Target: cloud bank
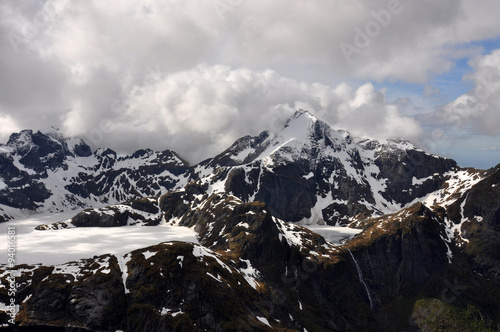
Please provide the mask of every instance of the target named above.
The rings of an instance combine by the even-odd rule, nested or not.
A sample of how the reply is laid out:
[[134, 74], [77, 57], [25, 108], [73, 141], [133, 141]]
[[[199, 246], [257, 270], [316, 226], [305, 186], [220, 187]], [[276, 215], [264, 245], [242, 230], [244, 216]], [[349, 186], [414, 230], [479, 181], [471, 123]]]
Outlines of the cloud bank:
[[[171, 146], [174, 150], [187, 152], [188, 159], [200, 160], [221, 151], [243, 134], [258, 134], [262, 129], [280, 130], [289, 116], [298, 108], [306, 109], [338, 128], [347, 128], [355, 135], [375, 137], [404, 136], [416, 139], [421, 135], [421, 129], [416, 121], [399, 113], [396, 106], [387, 104], [383, 95], [369, 83], [355, 89], [344, 83], [334, 87], [317, 84], [309, 84], [281, 76], [272, 70], [260, 71], [253, 71], [246, 69], [232, 69], [226, 66], [212, 66], [200, 65], [193, 69], [169, 75], [162, 79], [147, 85], [133, 87], [123, 105], [119, 105], [109, 122], [108, 131], [114, 133], [123, 131], [124, 136], [119, 142], [125, 147], [131, 144], [137, 136], [156, 135], [156, 141]], [[77, 133], [80, 127], [79, 122], [72, 122], [67, 127], [69, 131]], [[125, 135], [132, 130], [135, 135]], [[80, 118], [86, 112], [82, 109]]]
[[454, 101], [448, 104], [437, 114], [441, 121], [452, 125], [456, 127], [463, 128], [476, 132], [483, 133], [490, 135], [500, 135], [500, 50], [495, 50], [491, 53], [484, 56], [480, 56], [471, 61], [471, 65], [475, 71], [464, 79], [470, 79], [474, 84], [474, 88], [468, 93], [461, 96]]
[[[277, 129], [287, 116], [299, 107], [308, 109], [336, 127], [348, 129], [357, 135], [380, 137], [402, 136], [419, 141], [424, 135], [422, 125], [413, 118], [402, 114], [401, 102], [387, 102], [384, 91], [375, 89], [372, 83], [386, 80], [425, 84], [430, 77], [451, 70], [459, 58], [474, 58], [472, 79], [479, 88], [481, 78], [499, 63], [496, 53], [480, 56], [483, 51], [475, 42], [498, 37], [497, 20], [500, 2], [492, 0], [429, 0], [415, 1], [407, 0], [251, 1], [232, 0], [168, 1], [164, 2], [123, 0], [110, 3], [101, 1], [37, 0], [25, 1], [5, 0], [0, 7], [0, 73], [0, 139], [5, 141], [10, 132], [25, 128], [60, 127], [67, 135], [80, 135], [95, 145], [110, 146], [125, 153], [144, 147], [176, 150], [190, 160], [195, 161], [218, 152], [244, 134], [255, 134], [263, 128]], [[468, 104], [475, 91], [446, 106], [439, 114], [440, 123], [447, 124], [469, 126], [494, 135], [498, 126], [494, 116], [498, 103], [496, 82], [487, 98], [476, 103]], [[466, 111], [460, 111], [459, 103], [466, 104]]]

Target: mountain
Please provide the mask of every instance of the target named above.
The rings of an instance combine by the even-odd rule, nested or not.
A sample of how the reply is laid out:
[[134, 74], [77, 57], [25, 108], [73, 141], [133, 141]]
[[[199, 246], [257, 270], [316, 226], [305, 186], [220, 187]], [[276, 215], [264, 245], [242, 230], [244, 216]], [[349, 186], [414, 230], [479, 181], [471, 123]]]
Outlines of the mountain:
[[284, 129], [276, 134], [264, 132], [255, 137], [244, 137], [234, 143], [231, 147], [214, 158], [200, 164], [196, 169], [197, 174], [213, 174], [208, 177], [202, 177], [201, 181], [209, 184], [213, 191], [222, 190], [232, 193], [246, 202], [255, 200], [265, 202], [274, 216], [284, 220], [312, 224], [316, 223], [345, 224], [369, 216], [395, 212], [411, 202], [439, 189], [445, 181], [447, 172], [459, 170], [454, 161], [426, 153], [407, 141], [393, 140], [379, 141], [352, 137], [347, 131], [335, 130], [306, 111], [298, 111], [288, 121]]
[[7, 143], [0, 145], [0, 220], [7, 220], [31, 213], [42, 212], [51, 212], [117, 203], [146, 196], [160, 195], [170, 190], [181, 188], [185, 184], [189, 174], [187, 164], [173, 152], [168, 150], [160, 152], [149, 150], [139, 150], [130, 156], [119, 157], [116, 152], [109, 149], [98, 149], [92, 153], [91, 148], [80, 139], [69, 139], [62, 137], [59, 131], [53, 129], [45, 133], [26, 130], [11, 135]]
[[207, 192], [228, 192], [246, 202], [257, 201], [265, 202], [274, 216], [283, 220], [308, 224], [348, 224], [367, 217], [396, 211], [441, 187], [450, 173], [460, 170], [454, 161], [426, 153], [407, 141], [401, 140], [379, 141], [352, 137], [347, 131], [336, 130], [302, 109], [291, 117], [282, 131], [275, 133], [265, 131], [255, 137], [246, 136], [238, 140], [225, 151], [211, 159], [189, 166], [172, 151], [155, 152], [150, 150], [140, 150], [129, 156], [117, 157], [115, 151], [100, 149], [92, 153], [84, 141], [63, 139], [58, 132], [45, 133], [26, 131], [12, 135], [7, 144], [0, 146], [1, 170], [0, 210], [5, 220], [22, 215], [26, 211], [55, 211], [96, 206], [100, 204], [112, 204], [147, 196], [158, 196], [170, 190], [178, 190], [192, 180], [208, 185]]
[[[282, 131], [242, 137], [221, 154], [195, 165], [188, 165], [172, 151], [156, 152], [144, 149], [129, 156], [118, 157], [113, 151], [101, 149], [93, 152], [80, 140], [63, 138], [57, 131], [45, 133], [26, 131], [12, 135], [7, 144], [0, 146], [3, 210], [6, 219], [34, 210], [45, 211], [78, 207], [84, 208], [70, 219], [38, 225], [39, 234], [83, 227], [154, 227], [165, 224], [191, 228], [198, 233], [198, 243], [168, 241], [121, 255], [108, 254], [52, 266], [38, 264], [16, 266], [18, 288], [15, 300], [20, 308], [15, 320], [22, 325], [74, 326], [94, 331], [424, 331], [494, 331], [500, 329], [500, 165], [487, 171], [459, 168], [454, 161], [430, 154], [403, 140], [380, 141], [353, 137], [346, 131], [336, 130], [307, 112], [298, 110], [288, 121]], [[321, 223], [359, 229], [356, 236], [338, 242], [330, 242]], [[5, 286], [11, 269], [0, 266], [0, 279]], [[9, 302], [7, 287], [0, 287], [0, 303]], [[15, 206], [8, 197], [26, 197]], [[0, 304], [0, 321], [8, 320]], [[43, 196], [31, 198], [30, 187]], [[31, 152], [36, 156], [30, 161], [24, 157]]]

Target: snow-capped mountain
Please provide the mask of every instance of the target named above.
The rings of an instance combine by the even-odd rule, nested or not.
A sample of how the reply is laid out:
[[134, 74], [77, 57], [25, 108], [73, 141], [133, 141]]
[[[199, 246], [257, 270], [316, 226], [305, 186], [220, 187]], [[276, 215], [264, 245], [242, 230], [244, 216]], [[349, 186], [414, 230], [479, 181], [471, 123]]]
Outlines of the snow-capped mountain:
[[[348, 132], [334, 129], [306, 111], [297, 111], [280, 131], [242, 137], [221, 154], [195, 165], [188, 165], [172, 151], [140, 150], [130, 156], [118, 157], [114, 151], [101, 149], [94, 152], [81, 140], [64, 138], [55, 131], [45, 133], [26, 131], [12, 135], [7, 144], [0, 146], [0, 207], [5, 219], [36, 211], [54, 211], [78, 207], [85, 209], [66, 220], [37, 224], [38, 235], [82, 231], [82, 227], [173, 227], [189, 227], [197, 236], [197, 243], [169, 241], [123, 254], [106, 254], [57, 265], [25, 264], [15, 267], [19, 283], [16, 302], [19, 306], [18, 321], [27, 325], [78, 326], [89, 330], [166, 331], [266, 331], [279, 330], [302, 331], [403, 331], [436, 330], [448, 326], [450, 330], [494, 331], [500, 324], [500, 166], [486, 171], [459, 168], [454, 161], [430, 154], [403, 140], [376, 140], [352, 137]], [[8, 268], [0, 266], [0, 320], [6, 315]], [[358, 227], [334, 243], [325, 224]]]
[[99, 149], [92, 153], [87, 145], [79, 139], [65, 139], [56, 131], [44, 133], [26, 130], [11, 136], [7, 144], [0, 146], [0, 210], [5, 220], [30, 212], [57, 211], [73, 208], [92, 207], [101, 204], [113, 204], [145, 196], [158, 196], [170, 190], [180, 189], [190, 181], [199, 181], [208, 185], [207, 192], [228, 192], [245, 201], [265, 201], [273, 215], [283, 220], [311, 224], [315, 223], [344, 224], [369, 216], [395, 212], [413, 201], [439, 189], [445, 180], [444, 174], [458, 169], [455, 161], [428, 154], [405, 140], [391, 140], [381, 141], [352, 137], [348, 132], [335, 130], [306, 111], [298, 111], [288, 121], [284, 129], [276, 133], [264, 132], [255, 137], [246, 136], [238, 140], [224, 152], [197, 165], [189, 166], [172, 151], [157, 152], [149, 150], [139, 150], [132, 155], [119, 157], [113, 150]]
[[0, 145], [0, 220], [6, 220], [35, 212], [58, 211], [117, 203], [128, 200], [146, 196], [160, 195], [170, 190], [183, 187], [189, 175], [185, 162], [173, 152], [168, 150], [160, 152], [149, 150], [138, 150], [133, 155], [119, 157], [116, 152], [109, 149], [99, 149], [92, 153], [90, 147], [80, 139], [69, 139], [62, 137], [58, 131], [54, 129], [45, 133], [26, 130], [12, 135], [6, 144]]
[[276, 134], [264, 132], [255, 137], [243, 137], [219, 155], [197, 166], [195, 172], [199, 174], [202, 182], [209, 184], [211, 192], [226, 191], [246, 201], [262, 201], [268, 204], [271, 213], [280, 219], [308, 224], [323, 223], [333, 224], [350, 222], [369, 216], [395, 212], [412, 202], [438, 189], [445, 181], [444, 173], [459, 169], [454, 161], [426, 153], [407, 141], [401, 140], [380, 141], [353, 137], [346, 131], [335, 130], [306, 111], [298, 111], [288, 121], [284, 129]]

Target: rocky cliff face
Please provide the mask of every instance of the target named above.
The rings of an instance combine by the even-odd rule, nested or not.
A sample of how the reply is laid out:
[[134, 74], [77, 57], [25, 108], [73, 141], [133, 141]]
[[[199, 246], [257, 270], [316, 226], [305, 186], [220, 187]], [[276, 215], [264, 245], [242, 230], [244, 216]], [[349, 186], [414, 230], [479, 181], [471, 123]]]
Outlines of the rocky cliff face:
[[500, 177], [500, 167], [498, 166], [489, 171], [483, 180], [480, 181], [462, 194], [455, 202], [447, 207], [447, 221], [451, 229], [450, 236], [460, 243], [476, 271], [489, 278], [500, 280]]

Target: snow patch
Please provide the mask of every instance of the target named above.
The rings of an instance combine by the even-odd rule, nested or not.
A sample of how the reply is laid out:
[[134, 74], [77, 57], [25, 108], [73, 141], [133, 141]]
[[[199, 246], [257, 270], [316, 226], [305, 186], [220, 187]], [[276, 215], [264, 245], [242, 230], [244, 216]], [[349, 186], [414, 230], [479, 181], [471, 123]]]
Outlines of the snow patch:
[[244, 259], [240, 260], [246, 264], [246, 268], [240, 268], [239, 270], [242, 275], [247, 282], [252, 288], [257, 289], [258, 283], [255, 279], [259, 277], [259, 274], [258, 270], [254, 268], [249, 260], [242, 260]]
[[257, 321], [258, 320], [262, 323], [270, 327], [271, 327], [271, 326], [266, 318], [258, 316], [256, 316]]
[[179, 264], [182, 269], [183, 266], [184, 256], [177, 256], [177, 260], [179, 261]]
[[314, 173], [312, 172], [307, 173], [309, 174], [303, 175], [303, 178], [307, 180], [313, 177], [314, 175]]
[[147, 260], [151, 257], [157, 254], [155, 253], [157, 252], [145, 251], [143, 252], [142, 253], [145, 258], [145, 260]]
[[122, 272], [122, 280], [124, 288], [126, 294], [130, 293], [130, 292], [126, 285], [126, 280], [128, 277], [128, 268], [127, 263], [131, 260], [132, 256], [130, 253], [124, 256], [116, 256], [120, 269]]

